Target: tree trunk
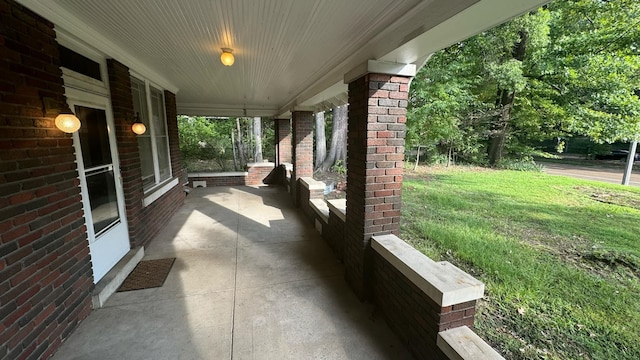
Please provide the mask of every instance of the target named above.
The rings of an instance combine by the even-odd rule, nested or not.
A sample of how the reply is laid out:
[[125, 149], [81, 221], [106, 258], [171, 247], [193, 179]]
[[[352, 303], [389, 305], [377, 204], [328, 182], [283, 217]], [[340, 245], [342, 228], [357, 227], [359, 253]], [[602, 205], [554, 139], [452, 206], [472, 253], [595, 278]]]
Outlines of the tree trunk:
[[346, 104], [345, 105], [333, 108], [332, 134], [329, 152], [326, 157], [320, 168], [323, 171], [327, 171], [340, 160], [344, 163], [346, 160], [347, 127], [348, 121], [348, 109]]
[[[491, 125], [489, 136], [489, 142], [487, 150], [489, 165], [495, 167], [502, 158], [510, 120], [516, 94], [515, 90], [498, 89], [496, 101], [496, 106], [498, 113]], [[526, 53], [526, 46], [528, 35], [525, 31], [520, 31], [520, 40], [514, 45], [513, 58], [520, 61], [524, 60]]]
[[515, 97], [515, 92], [509, 92], [505, 90], [502, 90], [502, 96], [500, 96], [498, 101], [499, 113], [497, 117], [493, 122], [489, 137], [488, 155], [489, 163], [492, 167], [497, 165], [497, 163], [503, 158], [503, 151], [507, 134], [508, 126], [511, 117], [511, 111]]
[[253, 117], [253, 135], [255, 143], [254, 152], [254, 162], [263, 162], [262, 147], [262, 138], [261, 121], [261, 117]]
[[326, 147], [325, 125], [324, 112], [319, 112], [315, 114], [315, 137], [316, 141], [315, 148], [315, 168], [318, 169], [325, 159], [327, 154]]
[[239, 169], [238, 165], [237, 152], [237, 145], [236, 143], [233, 128], [231, 131], [232, 147], [233, 153], [234, 169], [236, 171], [240, 170]]
[[237, 138], [236, 144], [239, 157], [239, 166], [242, 167], [246, 166], [245, 153], [245, 147], [243, 141], [243, 134], [241, 125], [240, 120], [240, 118], [236, 118]]
[[629, 185], [634, 163], [637, 148], [638, 142], [639, 141], [635, 140], [631, 143], [630, 147], [624, 174], [623, 176], [622, 185]]

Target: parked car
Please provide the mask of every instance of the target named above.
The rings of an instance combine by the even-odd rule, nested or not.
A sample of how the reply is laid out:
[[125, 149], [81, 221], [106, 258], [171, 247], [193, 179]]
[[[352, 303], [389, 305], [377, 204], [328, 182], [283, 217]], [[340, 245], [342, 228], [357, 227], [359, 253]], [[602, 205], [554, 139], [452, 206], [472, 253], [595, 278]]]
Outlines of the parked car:
[[[629, 154], [629, 150], [613, 150], [608, 154], [598, 154], [594, 157], [598, 160], [626, 160]], [[634, 161], [640, 161], [640, 155], [637, 151], [634, 157]]]

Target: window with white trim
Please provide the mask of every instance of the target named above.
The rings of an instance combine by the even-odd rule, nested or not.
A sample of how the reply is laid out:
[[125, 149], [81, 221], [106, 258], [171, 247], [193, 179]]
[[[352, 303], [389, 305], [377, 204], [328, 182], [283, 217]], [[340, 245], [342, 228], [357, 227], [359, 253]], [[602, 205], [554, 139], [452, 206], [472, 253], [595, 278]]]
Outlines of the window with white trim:
[[142, 135], [137, 135], [141, 166], [143, 186], [145, 192], [147, 192], [171, 177], [171, 170], [167, 129], [165, 111], [164, 95], [162, 91], [149, 84], [148, 82], [132, 76], [131, 81], [134, 111], [140, 122], [145, 124], [147, 131]]

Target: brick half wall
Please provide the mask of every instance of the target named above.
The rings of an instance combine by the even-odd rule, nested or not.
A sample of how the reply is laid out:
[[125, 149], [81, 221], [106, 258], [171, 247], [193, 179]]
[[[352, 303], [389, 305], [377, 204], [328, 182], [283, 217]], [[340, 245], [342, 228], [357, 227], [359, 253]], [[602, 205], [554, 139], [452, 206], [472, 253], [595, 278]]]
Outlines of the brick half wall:
[[375, 236], [372, 240], [372, 300], [390, 327], [417, 359], [448, 359], [437, 345], [438, 333], [450, 329], [465, 326], [473, 330], [476, 301], [483, 296], [484, 288], [483, 284], [461, 270], [447, 262], [434, 262], [394, 235]]

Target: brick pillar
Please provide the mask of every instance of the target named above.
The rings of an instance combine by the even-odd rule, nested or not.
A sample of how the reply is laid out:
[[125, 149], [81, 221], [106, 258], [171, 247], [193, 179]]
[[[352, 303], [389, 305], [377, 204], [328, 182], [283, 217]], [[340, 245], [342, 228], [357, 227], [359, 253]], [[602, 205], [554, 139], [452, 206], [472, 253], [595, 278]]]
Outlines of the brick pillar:
[[347, 281], [361, 299], [367, 299], [369, 295], [368, 283], [370, 240], [372, 235], [399, 234], [406, 112], [410, 77], [377, 74], [368, 74], [349, 83], [349, 120], [348, 124], [347, 179], [348, 184], [345, 235], [344, 260]]
[[298, 183], [298, 179], [302, 177], [313, 177], [313, 140], [314, 116], [312, 112], [308, 111], [295, 111], [292, 113], [293, 153], [293, 168], [291, 192], [296, 204], [298, 198], [297, 193]]
[[292, 153], [291, 130], [290, 119], [275, 119], [275, 138], [276, 160], [275, 159], [276, 167], [283, 163], [292, 163]]
[[131, 125], [133, 117], [133, 102], [129, 69], [124, 65], [113, 59], [108, 59], [107, 64], [112, 105], [120, 164], [120, 168], [123, 184], [126, 218], [127, 218], [130, 241], [132, 248], [142, 244], [142, 234], [145, 224], [139, 220], [144, 212], [142, 204], [144, 196], [139, 151], [137, 137], [131, 130]]

